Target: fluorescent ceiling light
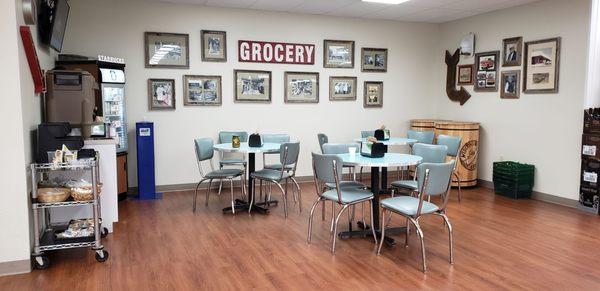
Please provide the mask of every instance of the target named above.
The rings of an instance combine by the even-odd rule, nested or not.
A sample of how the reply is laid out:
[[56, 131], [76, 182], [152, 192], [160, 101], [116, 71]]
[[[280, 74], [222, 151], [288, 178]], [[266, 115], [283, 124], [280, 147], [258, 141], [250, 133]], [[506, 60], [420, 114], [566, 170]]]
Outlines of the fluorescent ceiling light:
[[364, 2], [378, 3], [383, 4], [398, 4], [410, 1], [411, 0], [361, 0]]

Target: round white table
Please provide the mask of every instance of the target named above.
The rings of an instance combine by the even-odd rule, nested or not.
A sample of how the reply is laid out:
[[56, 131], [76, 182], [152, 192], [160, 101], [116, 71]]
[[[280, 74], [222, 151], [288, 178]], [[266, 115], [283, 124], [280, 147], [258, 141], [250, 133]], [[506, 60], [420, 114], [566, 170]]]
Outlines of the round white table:
[[[422, 157], [414, 155], [395, 153], [386, 153], [384, 157], [380, 158], [371, 158], [363, 156], [358, 153], [353, 155], [346, 153], [337, 155], [342, 158], [344, 165], [367, 167], [371, 167], [371, 190], [374, 195], [372, 206], [373, 216], [372, 226], [378, 232], [380, 231], [379, 214], [379, 196], [384, 193], [387, 183], [385, 175], [382, 175], [380, 184], [380, 177], [379, 173], [381, 167], [383, 174], [387, 167], [404, 167], [417, 165], [422, 162]], [[363, 225], [359, 221], [359, 226], [363, 230], [355, 231], [350, 230], [339, 234], [341, 238], [359, 236], [363, 237], [371, 234], [369, 226]], [[407, 231], [405, 227], [386, 229], [386, 234], [395, 234]], [[386, 236], [384, 239], [387, 244], [391, 245], [395, 245], [395, 240]]]
[[[402, 138], [391, 138], [387, 140], [383, 140], [377, 141], [382, 143], [385, 145], [411, 145], [418, 142], [418, 141], [414, 139]], [[354, 140], [359, 143], [366, 142], [368, 138], [358, 138]]]
[[[253, 179], [251, 175], [255, 170], [255, 154], [260, 153], [275, 153], [280, 151], [280, 144], [276, 143], [263, 143], [262, 147], [249, 147], [247, 142], [242, 142], [238, 148], [234, 148], [231, 143], [225, 143], [213, 145], [214, 151], [234, 153], [234, 152], [248, 154], [248, 173], [247, 192], [250, 198], [254, 196], [252, 184]], [[235, 210], [249, 210], [265, 214], [269, 212], [268, 208], [263, 207], [272, 204], [277, 204], [278, 200], [271, 200], [263, 202], [255, 202], [250, 209], [250, 202], [238, 199], [235, 199]], [[225, 207], [222, 212], [231, 212], [231, 207]], [[251, 201], [256, 201], [256, 199], [251, 199]]]

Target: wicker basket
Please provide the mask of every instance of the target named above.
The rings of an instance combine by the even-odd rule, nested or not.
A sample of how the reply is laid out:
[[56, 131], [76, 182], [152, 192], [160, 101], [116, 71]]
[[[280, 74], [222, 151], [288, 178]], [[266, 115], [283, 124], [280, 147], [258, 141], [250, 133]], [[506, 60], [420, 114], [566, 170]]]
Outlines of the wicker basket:
[[[87, 201], [92, 200], [94, 199], [93, 194], [92, 186], [87, 186], [83, 187], [77, 187], [71, 188], [71, 195], [75, 201]], [[97, 191], [98, 195], [100, 195], [102, 188], [102, 183], [97, 184]]]
[[37, 198], [39, 202], [46, 203], [51, 203], [64, 202], [69, 198], [70, 194], [70, 189], [66, 188], [37, 188]]

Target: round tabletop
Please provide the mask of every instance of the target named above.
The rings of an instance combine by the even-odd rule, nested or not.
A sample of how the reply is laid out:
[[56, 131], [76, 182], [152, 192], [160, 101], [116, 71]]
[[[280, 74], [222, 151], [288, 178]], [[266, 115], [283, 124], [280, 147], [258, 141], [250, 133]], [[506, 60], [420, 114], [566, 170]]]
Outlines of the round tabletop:
[[419, 156], [406, 154], [394, 153], [386, 153], [384, 157], [380, 158], [371, 158], [363, 156], [358, 153], [352, 155], [348, 153], [343, 154], [339, 154], [343, 161], [344, 165], [356, 166], [369, 167], [401, 167], [408, 166], [417, 165], [421, 162], [423, 158]]
[[270, 153], [279, 152], [280, 148], [280, 143], [263, 143], [263, 147], [249, 147], [247, 142], [241, 142], [239, 148], [233, 148], [232, 143], [227, 143], [217, 144], [213, 146], [215, 151], [226, 152], [254, 153], [258, 153], [265, 152]]
[[[411, 145], [418, 142], [418, 141], [414, 139], [402, 138], [391, 138], [387, 140], [377, 141], [382, 143], [385, 145]], [[361, 143], [363, 142], [367, 142], [367, 138], [358, 138], [354, 140]]]

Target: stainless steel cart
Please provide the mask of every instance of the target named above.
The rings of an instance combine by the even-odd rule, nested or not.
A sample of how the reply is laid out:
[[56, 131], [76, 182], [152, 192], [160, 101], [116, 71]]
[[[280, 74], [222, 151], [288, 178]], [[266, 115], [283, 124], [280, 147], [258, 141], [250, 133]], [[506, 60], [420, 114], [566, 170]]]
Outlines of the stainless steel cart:
[[[98, 190], [99, 167], [97, 159], [92, 159], [83, 161], [79, 160], [71, 163], [62, 163], [56, 164], [52, 163], [38, 164], [30, 164], [32, 189], [32, 204], [34, 224], [34, 246], [32, 254], [33, 264], [36, 269], [44, 269], [48, 268], [50, 262], [48, 258], [44, 253], [47, 251], [75, 248], [88, 247], [95, 251], [95, 257], [98, 262], [105, 262], [108, 258], [109, 254], [104, 248], [101, 241], [103, 237], [107, 235], [108, 230], [101, 225], [101, 205]], [[93, 200], [85, 201], [76, 201], [71, 197], [63, 202], [47, 203], [39, 202], [37, 196], [38, 182], [48, 178], [50, 173], [54, 171], [84, 171], [85, 175], [89, 174], [91, 178], [93, 196]], [[69, 224], [69, 221], [62, 223], [51, 223], [50, 214], [50, 209], [60, 207], [84, 207], [90, 205], [93, 209], [94, 236], [85, 237], [62, 239], [57, 238], [56, 234], [66, 230]]]

